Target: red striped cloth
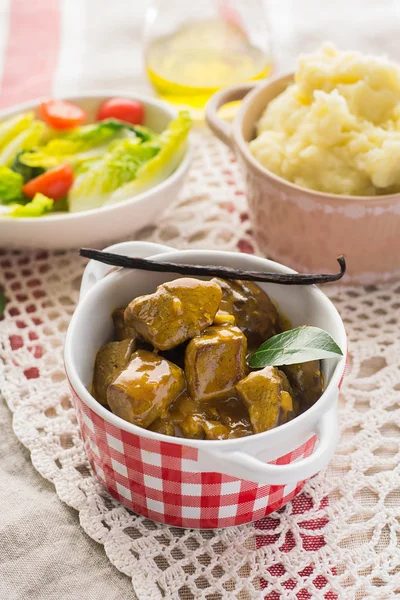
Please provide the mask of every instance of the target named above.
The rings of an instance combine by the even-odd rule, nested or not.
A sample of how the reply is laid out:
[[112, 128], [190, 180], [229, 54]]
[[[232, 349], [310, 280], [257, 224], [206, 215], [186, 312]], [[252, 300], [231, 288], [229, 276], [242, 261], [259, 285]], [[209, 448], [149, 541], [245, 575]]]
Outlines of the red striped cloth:
[[141, 42], [144, 13], [143, 4], [128, 0], [118, 0], [117, 4], [104, 0], [8, 0], [2, 0], [4, 8], [0, 15], [0, 109], [42, 96], [58, 96], [76, 94], [93, 89], [127, 90], [141, 92], [149, 91], [144, 75]]
[[3, 64], [1, 103], [1, 107], [21, 102], [27, 99], [51, 94], [54, 74], [57, 67], [60, 45], [60, 0], [35, 0], [29, 3], [24, 0], [11, 0], [10, 5], [7, 41]]

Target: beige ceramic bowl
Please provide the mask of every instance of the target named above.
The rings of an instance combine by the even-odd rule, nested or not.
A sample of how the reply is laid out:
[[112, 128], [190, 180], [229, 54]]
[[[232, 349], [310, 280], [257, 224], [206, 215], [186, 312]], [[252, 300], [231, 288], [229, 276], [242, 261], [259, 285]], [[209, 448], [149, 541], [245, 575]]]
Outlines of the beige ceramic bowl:
[[[329, 272], [336, 269], [336, 258], [340, 253], [346, 256], [348, 268], [346, 280], [362, 283], [370, 283], [400, 277], [400, 194], [375, 197], [349, 196], [321, 193], [303, 188], [284, 180], [263, 167], [253, 156], [248, 147], [248, 142], [254, 138], [256, 125], [268, 103], [285, 89], [293, 80], [293, 75], [268, 80], [261, 84], [249, 84], [228, 88], [216, 93], [209, 102], [206, 109], [206, 119], [213, 132], [238, 155], [243, 167], [246, 180], [249, 211], [256, 240], [264, 254], [301, 272]], [[219, 108], [225, 103], [245, 98], [231, 125], [219, 118], [217, 114]]]

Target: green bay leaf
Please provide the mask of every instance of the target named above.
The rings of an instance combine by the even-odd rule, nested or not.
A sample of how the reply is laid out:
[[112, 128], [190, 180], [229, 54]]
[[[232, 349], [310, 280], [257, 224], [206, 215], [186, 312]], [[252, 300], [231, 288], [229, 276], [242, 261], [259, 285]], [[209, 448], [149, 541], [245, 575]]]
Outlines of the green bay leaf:
[[274, 336], [265, 342], [254, 352], [249, 361], [249, 366], [255, 368], [262, 368], [266, 366], [277, 366], [288, 365], [306, 362], [314, 360], [338, 357], [344, 354], [338, 345], [328, 332], [316, 327], [308, 326], [302, 326], [284, 332]]

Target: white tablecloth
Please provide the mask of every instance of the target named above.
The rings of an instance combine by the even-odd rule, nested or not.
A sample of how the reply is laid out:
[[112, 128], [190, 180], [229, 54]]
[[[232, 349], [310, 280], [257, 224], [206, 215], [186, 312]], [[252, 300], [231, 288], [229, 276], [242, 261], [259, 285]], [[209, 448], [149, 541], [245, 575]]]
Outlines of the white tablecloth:
[[[140, 41], [145, 6], [142, 1], [132, 0], [0, 0], [0, 73], [1, 89], [0, 104], [4, 106], [43, 94], [73, 94], [96, 88], [127, 89], [145, 92], [150, 90], [144, 78]], [[118, 599], [134, 597], [130, 580], [113, 568], [104, 553], [104, 548], [94, 542], [80, 529], [77, 514], [59, 501], [52, 486], [41, 477], [31, 465], [29, 454], [16, 440], [11, 428], [11, 415], [0, 398], [0, 506], [0, 598], [10, 600], [39, 599], [43, 600]], [[317, 0], [270, 0], [270, 10], [277, 70], [291, 68], [297, 52], [311, 49], [324, 39], [330, 39], [343, 46], [400, 56], [398, 37], [400, 4], [395, 0], [376, 2], [372, 0], [338, 0], [324, 3]]]

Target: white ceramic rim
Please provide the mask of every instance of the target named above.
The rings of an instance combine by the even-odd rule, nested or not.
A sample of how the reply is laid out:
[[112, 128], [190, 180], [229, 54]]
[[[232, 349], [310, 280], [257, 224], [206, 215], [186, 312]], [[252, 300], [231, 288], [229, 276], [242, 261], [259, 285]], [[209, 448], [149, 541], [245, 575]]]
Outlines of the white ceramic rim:
[[[64, 350], [64, 357], [65, 369], [70, 385], [82, 401], [99, 416], [112, 425], [134, 435], [156, 440], [205, 450], [222, 449], [239, 450], [245, 441], [254, 438], [268, 440], [270, 446], [275, 442], [280, 442], [283, 433], [288, 434], [296, 429], [307, 430], [307, 421], [314, 421], [319, 414], [319, 421], [331, 407], [327, 405], [339, 386], [345, 367], [347, 352], [347, 339], [345, 329], [338, 311], [326, 295], [316, 286], [309, 286], [313, 293], [317, 294], [320, 302], [325, 305], [325, 309], [331, 312], [337, 322], [338, 336], [336, 340], [339, 344], [343, 351], [343, 357], [338, 361], [333, 374], [323, 394], [312, 407], [291, 421], [274, 429], [243, 438], [223, 440], [195, 440], [183, 438], [176, 438], [141, 428], [122, 419], [99, 404], [89, 392], [81, 380], [74, 366], [73, 353], [73, 341], [76, 335], [75, 328], [78, 313], [84, 309], [86, 299], [99, 293], [102, 287], [111, 286], [116, 279], [122, 277], [126, 271], [122, 269], [111, 273], [94, 285], [79, 303], [73, 315], [67, 332]], [[154, 260], [165, 261], [167, 256], [169, 260], [185, 262], [185, 257], [191, 259], [195, 253], [205, 256], [218, 254], [222, 257], [234, 257], [239, 255], [231, 252], [208, 250], [179, 250], [171, 249], [171, 252], [153, 255]], [[269, 266], [275, 267], [280, 273], [297, 273], [293, 269], [267, 259], [250, 255], [253, 265], [264, 271], [268, 270]]]
[[[193, 153], [189, 136], [187, 147], [184, 156], [175, 171], [166, 179], [160, 183], [146, 191], [122, 202], [99, 207], [84, 211], [60, 214], [51, 214], [44, 217], [47, 222], [61, 222], [66, 223], [78, 219], [83, 215], [89, 215], [95, 213], [101, 212], [105, 214], [110, 213], [121, 204], [134, 206], [139, 201], [145, 200], [156, 192], [162, 193], [165, 187], [166, 187], [183, 177], [190, 164]], [[177, 116], [177, 111], [165, 102], [142, 94], [135, 94], [131, 92], [108, 90], [97, 90], [86, 94], [65, 96], [55, 98], [73, 102], [77, 102], [83, 99], [89, 99], [107, 96], [110, 97], [124, 97], [138, 101], [158, 108], [171, 118], [171, 120]], [[41, 102], [48, 100], [48, 97], [43, 97], [10, 107], [4, 110], [0, 110], [0, 120], [6, 118], [14, 113], [37, 109]], [[22, 217], [17, 220], [21, 222], [40, 223], [43, 219], [30, 217]], [[0, 221], [11, 222], [9, 218], [0, 214]]]

